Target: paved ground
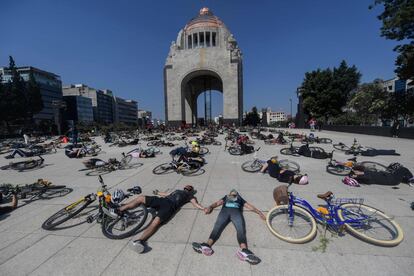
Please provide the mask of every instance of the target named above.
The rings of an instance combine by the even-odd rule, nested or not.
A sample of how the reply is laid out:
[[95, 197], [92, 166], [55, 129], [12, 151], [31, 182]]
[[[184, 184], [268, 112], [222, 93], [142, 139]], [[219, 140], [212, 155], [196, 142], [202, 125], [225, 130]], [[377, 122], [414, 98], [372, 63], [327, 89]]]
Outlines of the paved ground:
[[[99, 184], [96, 177], [90, 177], [79, 171], [83, 166], [80, 160], [69, 160], [62, 151], [46, 157], [46, 167], [30, 172], [0, 171], [0, 182], [23, 183], [32, 183], [38, 178], [46, 178], [57, 184], [65, 184], [75, 190], [65, 197], [51, 200], [39, 200], [23, 206], [6, 216], [0, 217], [0, 275], [215, 275], [410, 275], [414, 269], [414, 214], [409, 205], [414, 199], [414, 189], [400, 183], [399, 189], [375, 185], [353, 188], [342, 184], [339, 177], [325, 173], [326, 160], [316, 160], [302, 157], [298, 158], [292, 157], [310, 177], [310, 184], [306, 186], [291, 186], [294, 192], [315, 204], [322, 203], [315, 194], [331, 190], [339, 197], [364, 197], [367, 204], [377, 207], [394, 216], [404, 230], [405, 239], [399, 246], [392, 248], [373, 246], [348, 235], [337, 237], [328, 234], [329, 242], [324, 253], [313, 249], [320, 245], [321, 233], [311, 242], [301, 245], [288, 244], [273, 236], [257, 215], [246, 211], [247, 233], [250, 248], [263, 260], [259, 265], [251, 266], [238, 260], [235, 256], [237, 245], [234, 226], [229, 225], [215, 246], [215, 254], [209, 257], [197, 254], [191, 249], [191, 242], [206, 240], [212, 228], [219, 210], [208, 216], [188, 204], [166, 225], [161, 228], [148, 242], [152, 250], [146, 254], [138, 255], [127, 247], [128, 240], [111, 240], [104, 237], [98, 224], [82, 223], [84, 218], [70, 222], [69, 226], [78, 225], [57, 231], [43, 231], [40, 226], [45, 219], [62, 207], [88, 193], [95, 191]], [[272, 191], [279, 183], [267, 175], [249, 174], [242, 171], [239, 165], [253, 156], [236, 157], [224, 152], [222, 147], [210, 146], [211, 153], [206, 158], [208, 162], [203, 175], [195, 177], [184, 177], [180, 175], [154, 176], [151, 171], [156, 165], [167, 161], [169, 149], [164, 148], [165, 153], [155, 159], [145, 160], [142, 167], [132, 170], [112, 173], [104, 176], [105, 182], [110, 186], [124, 189], [139, 184], [148, 195], [154, 189], [163, 190], [181, 188], [187, 184], [194, 185], [198, 191], [197, 196], [202, 204], [207, 205], [220, 198], [232, 188], [237, 188], [243, 197], [265, 212], [274, 205]], [[361, 144], [378, 148], [395, 149], [402, 155], [370, 158], [360, 158], [360, 160], [375, 160], [386, 164], [398, 161], [414, 171], [413, 140], [359, 135], [325, 131], [320, 133], [320, 137], [330, 137], [336, 142], [351, 143], [356, 136]], [[266, 146], [259, 142], [262, 149], [259, 155], [264, 158], [277, 154], [282, 146]], [[122, 149], [104, 146], [105, 153], [100, 155], [103, 159], [120, 156]], [[345, 154], [335, 153], [337, 159], [345, 159]], [[9, 163], [1, 155], [0, 166]], [[323, 148], [332, 149], [331, 144]]]

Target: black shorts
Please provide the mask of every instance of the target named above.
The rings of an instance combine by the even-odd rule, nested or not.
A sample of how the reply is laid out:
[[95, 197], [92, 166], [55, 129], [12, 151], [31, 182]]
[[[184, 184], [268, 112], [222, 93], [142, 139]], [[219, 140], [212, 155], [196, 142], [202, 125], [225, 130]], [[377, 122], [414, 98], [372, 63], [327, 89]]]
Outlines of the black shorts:
[[146, 196], [145, 199], [145, 205], [148, 207], [154, 208], [157, 212], [157, 213], [156, 217], [160, 217], [161, 222], [164, 222], [168, 220], [174, 215], [175, 211], [174, 204], [169, 199], [157, 197], [155, 196]]

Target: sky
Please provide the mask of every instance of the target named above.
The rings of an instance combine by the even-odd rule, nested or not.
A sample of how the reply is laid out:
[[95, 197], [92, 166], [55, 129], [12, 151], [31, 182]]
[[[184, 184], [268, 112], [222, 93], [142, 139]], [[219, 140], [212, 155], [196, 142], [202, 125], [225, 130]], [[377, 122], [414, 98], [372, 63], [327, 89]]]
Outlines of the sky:
[[[75, 0], [67, 1], [45, 0], [2, 0], [0, 4], [0, 16], [2, 23], [0, 43], [0, 66], [8, 66], [8, 55], [13, 56], [18, 66], [32, 66], [60, 75], [64, 85], [82, 83], [98, 89], [111, 89], [117, 96], [137, 100], [139, 109], [151, 110], [155, 118], [164, 119], [164, 92], [163, 69], [171, 41], [175, 40], [180, 29], [205, 6], [224, 22], [236, 39], [243, 54], [244, 86], [244, 110], [249, 110], [254, 106], [290, 113], [290, 97], [293, 102], [293, 114], [296, 110], [297, 99], [295, 92], [302, 82], [305, 72], [317, 69], [338, 66], [342, 59], [350, 65], [356, 65], [362, 75], [362, 82], [368, 82], [378, 78], [389, 79], [394, 76], [394, 63], [396, 55], [392, 50], [397, 43], [380, 36], [381, 23], [376, 17], [381, 11], [381, 6], [369, 11], [369, 6], [374, 0], [216, 0], [129, 0]], [[222, 112], [222, 97], [220, 93], [213, 93], [213, 117]], [[199, 102], [205, 97], [199, 97]]]

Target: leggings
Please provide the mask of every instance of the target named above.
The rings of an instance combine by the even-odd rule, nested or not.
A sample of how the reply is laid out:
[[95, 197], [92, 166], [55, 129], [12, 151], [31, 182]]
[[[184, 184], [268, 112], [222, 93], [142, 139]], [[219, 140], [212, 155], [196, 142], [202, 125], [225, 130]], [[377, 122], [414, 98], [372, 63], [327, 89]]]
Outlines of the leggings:
[[238, 243], [240, 244], [244, 243], [247, 244], [246, 232], [245, 221], [242, 212], [242, 210], [234, 208], [229, 208], [223, 207], [218, 216], [213, 229], [210, 235], [209, 239], [213, 240], [214, 242], [217, 241], [221, 234], [230, 221], [232, 222], [236, 229]]

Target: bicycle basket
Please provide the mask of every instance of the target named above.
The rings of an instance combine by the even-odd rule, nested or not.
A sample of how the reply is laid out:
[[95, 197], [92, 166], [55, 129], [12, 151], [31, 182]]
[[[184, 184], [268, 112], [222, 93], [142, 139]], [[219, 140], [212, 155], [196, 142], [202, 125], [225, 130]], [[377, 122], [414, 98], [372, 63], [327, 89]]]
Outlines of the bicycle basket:
[[288, 189], [287, 185], [283, 185], [276, 187], [273, 191], [273, 196], [276, 203], [276, 205], [281, 205], [288, 204], [289, 198], [288, 193]]
[[335, 205], [340, 205], [348, 203], [358, 204], [362, 204], [364, 203], [364, 199], [362, 198], [337, 198], [332, 201], [332, 203]]

